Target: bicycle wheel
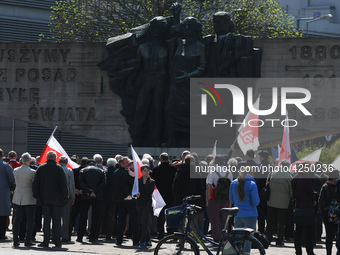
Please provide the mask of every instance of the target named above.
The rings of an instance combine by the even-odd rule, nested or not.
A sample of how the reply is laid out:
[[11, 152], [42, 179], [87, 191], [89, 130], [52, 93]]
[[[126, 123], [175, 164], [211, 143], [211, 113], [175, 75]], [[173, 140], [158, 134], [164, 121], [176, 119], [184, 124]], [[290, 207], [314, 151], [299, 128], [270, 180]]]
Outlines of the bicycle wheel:
[[190, 239], [186, 239], [184, 244], [183, 249], [180, 250], [181, 245], [183, 242], [183, 235], [170, 235], [160, 240], [160, 241], [157, 245], [154, 252], [154, 255], [180, 255], [178, 254], [185, 255], [199, 255], [199, 250], [195, 242], [194, 242]]
[[249, 241], [251, 244], [251, 248], [252, 246], [250, 253], [252, 255], [264, 255], [265, 253], [264, 249], [259, 242], [260, 241], [257, 242], [252, 238], [249, 237], [244, 240], [238, 240], [234, 241], [235, 246], [236, 246], [234, 250], [233, 246], [229, 243], [231, 242], [227, 242], [224, 246], [222, 250], [222, 255], [239, 255], [243, 254], [244, 247], [245, 241]]

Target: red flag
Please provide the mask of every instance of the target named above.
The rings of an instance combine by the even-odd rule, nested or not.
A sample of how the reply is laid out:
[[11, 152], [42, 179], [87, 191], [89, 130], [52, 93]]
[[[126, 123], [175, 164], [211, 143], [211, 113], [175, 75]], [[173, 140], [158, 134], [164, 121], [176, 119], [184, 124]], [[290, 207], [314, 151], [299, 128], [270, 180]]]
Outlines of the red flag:
[[71, 168], [71, 169], [80, 167], [79, 166], [79, 165], [71, 160], [66, 152], [56, 139], [55, 140], [54, 133], [57, 128], [57, 126], [52, 133], [45, 146], [39, 158], [37, 163], [40, 165], [47, 161], [46, 156], [49, 151], [53, 151], [56, 152], [57, 156], [56, 160], [58, 163], [60, 155], [61, 156], [66, 156], [68, 160], [68, 162], [67, 167]]
[[[247, 151], [247, 150], [252, 149], [255, 151], [260, 146], [259, 142], [258, 125], [259, 127], [258, 120], [258, 115], [254, 114], [249, 111], [244, 120], [245, 126], [241, 125], [239, 129], [238, 130], [239, 134], [237, 138], [238, 143], [240, 148], [245, 155]], [[254, 109], [259, 109], [260, 99], [260, 94], [254, 104]]]
[[[131, 144], [131, 151], [134, 164], [135, 173], [137, 172], [139, 174], [135, 174], [135, 181], [134, 184], [132, 191], [132, 195], [134, 195], [138, 193], [139, 192], [139, 188], [138, 179], [142, 177], [141, 168], [142, 163], [138, 155], [135, 151]], [[160, 193], [155, 185], [154, 191], [152, 195], [152, 203], [154, 214], [154, 215], [158, 217], [162, 209], [166, 204]]]
[[288, 113], [287, 111], [286, 118], [286, 124], [284, 128], [283, 136], [282, 141], [281, 148], [279, 156], [279, 163], [283, 160], [287, 160], [290, 162], [291, 155], [290, 142], [289, 128], [288, 123]]

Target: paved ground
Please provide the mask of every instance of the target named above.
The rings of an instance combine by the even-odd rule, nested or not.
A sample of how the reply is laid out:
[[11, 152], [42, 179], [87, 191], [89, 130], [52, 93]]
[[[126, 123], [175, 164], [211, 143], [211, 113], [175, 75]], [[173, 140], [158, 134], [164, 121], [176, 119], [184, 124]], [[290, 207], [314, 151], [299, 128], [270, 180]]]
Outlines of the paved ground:
[[[117, 247], [114, 242], [107, 242], [100, 239], [98, 244], [95, 245], [90, 243], [84, 238], [85, 243], [79, 243], [75, 241], [76, 236], [72, 236], [72, 242], [70, 243], [63, 244], [63, 251], [57, 251], [53, 248], [44, 249], [39, 247], [27, 248], [23, 246], [23, 243], [21, 243], [19, 248], [15, 249], [12, 248], [12, 238], [11, 231], [8, 231], [7, 234], [8, 240], [4, 242], [0, 242], [0, 254], [10, 255], [17, 254], [29, 255], [33, 254], [37, 254], [41, 255], [45, 254], [54, 255], [60, 255], [65, 254], [74, 255], [83, 254], [81, 255], [92, 254], [107, 254], [122, 255], [141, 254], [152, 255], [154, 248], [157, 243], [157, 239], [152, 239], [153, 247], [147, 250], [140, 250], [136, 247], [132, 247], [132, 241], [127, 239], [123, 244], [123, 246]], [[294, 246], [292, 241], [290, 242], [286, 242], [286, 246], [282, 247], [271, 246], [266, 250], [266, 254], [271, 255], [277, 255], [281, 254], [286, 255], [295, 254]], [[313, 252], [317, 255], [325, 255], [326, 253], [324, 239], [322, 239], [322, 242], [318, 243]], [[40, 231], [37, 235], [37, 242], [42, 242], [42, 234]], [[332, 254], [336, 255], [336, 249], [334, 245]], [[201, 254], [207, 254], [202, 249]], [[307, 254], [304, 248], [303, 250], [303, 254]], [[49, 246], [52, 247], [53, 243]]]

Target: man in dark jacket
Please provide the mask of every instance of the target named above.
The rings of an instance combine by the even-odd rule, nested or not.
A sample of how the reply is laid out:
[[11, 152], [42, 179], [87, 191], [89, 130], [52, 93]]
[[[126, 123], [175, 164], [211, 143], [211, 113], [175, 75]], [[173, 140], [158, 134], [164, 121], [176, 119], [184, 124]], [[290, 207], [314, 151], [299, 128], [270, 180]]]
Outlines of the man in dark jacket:
[[82, 189], [79, 182], [79, 174], [81, 170], [87, 166], [88, 159], [87, 157], [83, 157], [80, 162], [80, 164], [79, 168], [73, 169], [74, 180], [75, 184], [75, 198], [73, 206], [72, 204], [70, 219], [70, 226], [69, 233], [71, 237], [71, 235], [73, 228], [74, 226], [75, 228], [76, 219], [80, 212], [81, 199]]
[[[239, 168], [248, 166], [253, 167], [258, 167], [257, 171], [259, 169], [260, 165], [260, 164], [255, 162], [254, 160], [255, 154], [254, 150], [250, 149], [246, 152], [246, 160], [244, 161], [239, 162], [238, 166]], [[255, 170], [255, 168], [253, 169]]]
[[97, 242], [98, 234], [97, 229], [101, 206], [103, 198], [103, 189], [106, 183], [106, 178], [105, 174], [102, 169], [98, 168], [94, 160], [88, 160], [88, 166], [84, 168], [80, 171], [79, 178], [79, 182], [82, 189], [82, 199], [80, 207], [80, 217], [78, 230], [77, 237], [77, 242], [81, 242], [86, 230], [86, 226], [88, 211], [90, 206], [92, 205], [92, 210], [91, 227], [89, 237], [89, 242]]
[[115, 165], [116, 167], [117, 161], [113, 158], [109, 158], [107, 161], [107, 169], [104, 170], [106, 177], [107, 182], [104, 188], [103, 197], [103, 202], [101, 207], [100, 218], [98, 226], [98, 233], [105, 234], [107, 241], [111, 240], [111, 235], [112, 237], [116, 224], [116, 203], [112, 201], [114, 181], [113, 175], [116, 170]]
[[129, 214], [132, 227], [133, 241], [134, 246], [139, 246], [139, 232], [138, 217], [136, 209], [136, 203], [135, 199], [131, 199], [131, 194], [134, 181], [134, 177], [130, 174], [129, 175], [130, 170], [128, 169], [129, 161], [128, 157], [122, 157], [119, 161], [119, 169], [115, 171], [113, 176], [114, 178], [113, 197], [113, 201], [117, 203], [117, 213], [118, 217], [117, 222], [117, 233], [116, 244], [121, 245], [123, 241], [123, 234], [125, 226], [127, 213]]
[[166, 208], [172, 207], [174, 204], [174, 197], [172, 191], [172, 184], [176, 174], [177, 170], [175, 166], [169, 164], [169, 158], [168, 154], [164, 152], [160, 154], [160, 158], [161, 164], [153, 169], [151, 177], [155, 182], [157, 184], [157, 188], [165, 202], [166, 206], [162, 210], [159, 215], [157, 219], [157, 223], [158, 239], [162, 239], [164, 236], [164, 230], [165, 216], [164, 212]]
[[300, 171], [293, 177], [292, 182], [292, 187], [295, 200], [295, 206], [294, 219], [296, 226], [295, 231], [294, 242], [295, 250], [297, 255], [302, 255], [301, 240], [304, 231], [305, 234], [306, 250], [308, 255], [313, 255], [313, 238], [315, 222], [314, 215], [314, 208], [316, 205], [316, 199], [309, 173], [311, 164], [311, 162], [307, 161], [301, 164], [304, 166], [297, 165], [297, 169]]
[[62, 208], [66, 203], [68, 196], [68, 188], [65, 173], [62, 167], [56, 163], [56, 153], [53, 151], [49, 151], [46, 156], [47, 160], [44, 164], [40, 165], [36, 172], [32, 187], [33, 195], [37, 200], [37, 204], [41, 205], [44, 218], [44, 241], [38, 245], [47, 249], [50, 239], [50, 228], [51, 218], [53, 223], [52, 234], [52, 238], [56, 248], [61, 248], [61, 226]]
[[[193, 156], [187, 155], [184, 160], [184, 164], [180, 165], [176, 174], [173, 184], [172, 188], [174, 196], [175, 201], [175, 205], [180, 205], [183, 203], [183, 199], [187, 196], [194, 195], [202, 195], [204, 191], [202, 184], [201, 179], [194, 178], [190, 178], [190, 168], [195, 166], [195, 160]], [[197, 205], [202, 207], [204, 202], [202, 196], [201, 199], [197, 200], [193, 203]]]
[[[261, 194], [266, 184], [267, 178], [270, 171], [271, 173], [274, 169], [274, 165], [269, 162], [268, 160], [269, 154], [267, 150], [264, 150], [260, 151], [258, 155], [259, 155], [261, 164], [260, 163], [261, 168], [261, 172], [257, 172], [255, 177], [256, 183], [257, 186], [260, 199], [260, 203], [257, 207], [258, 213], [258, 231], [264, 233], [265, 229], [265, 223], [267, 219], [267, 201], [261, 198]], [[278, 242], [281, 243], [283, 242]]]

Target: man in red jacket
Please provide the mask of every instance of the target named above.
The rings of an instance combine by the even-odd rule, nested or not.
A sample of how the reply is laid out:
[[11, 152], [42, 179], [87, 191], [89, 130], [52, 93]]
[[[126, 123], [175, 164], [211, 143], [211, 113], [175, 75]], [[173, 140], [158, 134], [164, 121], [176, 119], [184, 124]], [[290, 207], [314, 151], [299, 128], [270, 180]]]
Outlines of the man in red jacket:
[[11, 151], [8, 153], [8, 157], [9, 161], [8, 164], [14, 169], [21, 166], [21, 165], [17, 160], [16, 162], [17, 157], [17, 153], [15, 151]]

